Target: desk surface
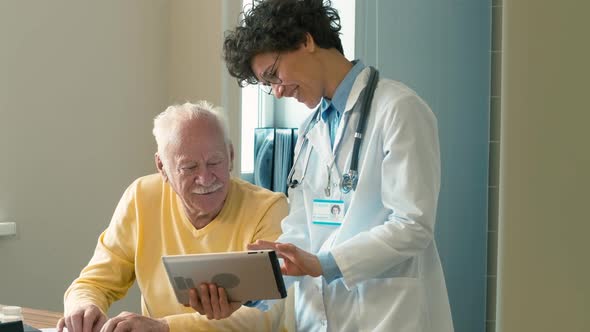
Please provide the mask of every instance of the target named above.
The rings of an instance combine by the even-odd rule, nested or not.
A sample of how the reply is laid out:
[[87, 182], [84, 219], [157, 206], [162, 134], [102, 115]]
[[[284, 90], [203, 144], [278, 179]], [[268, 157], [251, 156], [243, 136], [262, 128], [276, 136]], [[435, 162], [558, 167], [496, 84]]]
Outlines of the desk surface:
[[[27, 324], [36, 328], [54, 328], [59, 320], [62, 316], [62, 314], [58, 312], [53, 312], [49, 311], [26, 308], [23, 307], [22, 310], [24, 321]], [[4, 306], [0, 303], [0, 308]]]

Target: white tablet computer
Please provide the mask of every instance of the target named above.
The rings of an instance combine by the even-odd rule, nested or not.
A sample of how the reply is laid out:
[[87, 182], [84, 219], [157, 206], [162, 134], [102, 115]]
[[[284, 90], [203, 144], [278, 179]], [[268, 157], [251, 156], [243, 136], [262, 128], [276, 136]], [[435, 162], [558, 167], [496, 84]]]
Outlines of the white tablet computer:
[[203, 282], [216, 284], [226, 290], [229, 300], [243, 302], [248, 301], [285, 298], [287, 294], [276, 253], [272, 250], [259, 250], [255, 251], [249, 251], [185, 255], [163, 256], [162, 260], [179, 303], [189, 304], [189, 289], [198, 287]]

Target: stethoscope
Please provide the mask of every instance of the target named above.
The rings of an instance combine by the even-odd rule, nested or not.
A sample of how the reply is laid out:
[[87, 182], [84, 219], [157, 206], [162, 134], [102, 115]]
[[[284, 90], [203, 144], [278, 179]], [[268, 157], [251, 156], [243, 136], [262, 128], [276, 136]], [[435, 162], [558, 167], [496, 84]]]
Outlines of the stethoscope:
[[[355, 104], [353, 111], [360, 107], [360, 112], [359, 121], [354, 136], [354, 143], [352, 152], [352, 156], [349, 169], [343, 173], [340, 182], [340, 189], [342, 193], [347, 194], [351, 191], [356, 190], [358, 179], [358, 172], [359, 152], [363, 135], [365, 131], [366, 123], [370, 110], [370, 106], [378, 80], [378, 72], [374, 67], [369, 67], [370, 71], [370, 75], [366, 86], [361, 95]], [[308, 164], [312, 149], [305, 149], [309, 142], [308, 133], [320, 119], [320, 108], [319, 106], [314, 115], [313, 120], [309, 122], [304, 131], [304, 135], [302, 144], [296, 156], [292, 167], [288, 175], [288, 186], [291, 188], [297, 188], [303, 181], [307, 172]], [[303, 172], [300, 180], [294, 179], [295, 167], [301, 157], [301, 153], [304, 149], [307, 150]]]

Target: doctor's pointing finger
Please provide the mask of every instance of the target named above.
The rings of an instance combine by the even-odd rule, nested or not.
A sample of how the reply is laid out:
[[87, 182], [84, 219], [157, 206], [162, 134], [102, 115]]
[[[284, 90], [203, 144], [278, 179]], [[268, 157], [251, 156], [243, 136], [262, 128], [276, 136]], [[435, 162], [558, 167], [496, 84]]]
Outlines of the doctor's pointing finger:
[[319, 260], [317, 256], [301, 249], [294, 245], [289, 243], [281, 243], [261, 240], [259, 240], [254, 243], [248, 245], [248, 250], [270, 249], [276, 251], [278, 256], [283, 259], [283, 263], [281, 266], [281, 271], [284, 275], [293, 276], [301, 276], [308, 275], [314, 277], [322, 275], [322, 268]]

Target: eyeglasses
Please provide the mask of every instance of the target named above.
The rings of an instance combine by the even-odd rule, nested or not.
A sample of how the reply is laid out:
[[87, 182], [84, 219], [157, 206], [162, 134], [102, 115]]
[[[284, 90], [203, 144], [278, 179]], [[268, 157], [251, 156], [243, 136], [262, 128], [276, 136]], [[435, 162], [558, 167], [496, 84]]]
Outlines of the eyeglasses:
[[272, 85], [278, 85], [282, 84], [282, 80], [275, 75], [278, 69], [278, 61], [281, 54], [279, 53], [276, 57], [274, 62], [271, 67], [263, 72], [261, 76], [262, 80], [259, 86], [262, 91], [267, 94], [272, 94], [273, 90]]

